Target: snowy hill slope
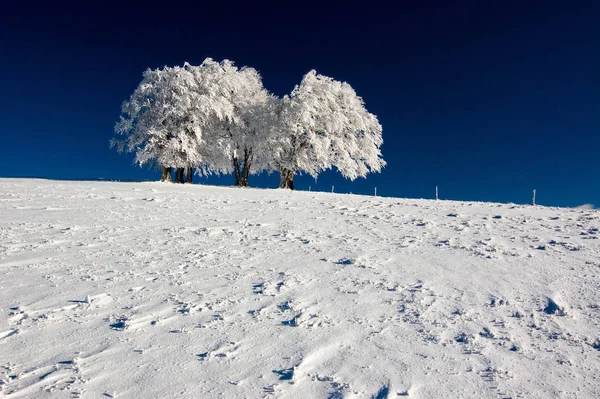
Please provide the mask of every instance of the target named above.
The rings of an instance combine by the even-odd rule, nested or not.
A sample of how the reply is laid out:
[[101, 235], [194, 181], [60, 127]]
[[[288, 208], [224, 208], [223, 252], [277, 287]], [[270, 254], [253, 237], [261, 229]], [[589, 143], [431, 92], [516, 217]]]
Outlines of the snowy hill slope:
[[481, 203], [396, 199], [320, 193], [226, 188], [149, 183], [58, 182], [39, 180], [0, 179], [0, 397], [11, 398], [171, 398], [251, 398], [274, 397], [301, 398], [592, 398], [600, 396], [600, 231], [599, 211]]

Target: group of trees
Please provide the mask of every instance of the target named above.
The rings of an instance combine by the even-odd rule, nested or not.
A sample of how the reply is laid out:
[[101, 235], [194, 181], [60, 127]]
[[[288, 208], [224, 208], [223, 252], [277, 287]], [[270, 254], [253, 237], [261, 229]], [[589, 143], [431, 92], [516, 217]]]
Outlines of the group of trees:
[[365, 177], [368, 172], [378, 172], [386, 165], [381, 155], [382, 128], [376, 117], [365, 109], [364, 103], [349, 84], [309, 71], [289, 95], [279, 98], [264, 89], [259, 71], [249, 67], [238, 68], [229, 60], [218, 62], [208, 58], [199, 66], [185, 65], [145, 71], [142, 81], [128, 100], [122, 104], [122, 115], [115, 127], [116, 136], [110, 142], [121, 152], [135, 152], [135, 162], [141, 166], [150, 165], [158, 166], [162, 171], [161, 181], [171, 181], [171, 172], [175, 169], [175, 181], [183, 183], [185, 179], [191, 183], [193, 171], [201, 175], [234, 173], [236, 186], [248, 186], [249, 175], [267, 171], [278, 171], [280, 175], [280, 187], [293, 189], [294, 174], [304, 172], [316, 178], [321, 171], [336, 167], [345, 178]]

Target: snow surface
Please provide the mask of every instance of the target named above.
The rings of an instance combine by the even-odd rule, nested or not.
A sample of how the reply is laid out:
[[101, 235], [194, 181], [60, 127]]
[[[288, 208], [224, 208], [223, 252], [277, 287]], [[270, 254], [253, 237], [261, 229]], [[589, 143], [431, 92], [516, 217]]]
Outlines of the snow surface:
[[68, 182], [0, 178], [0, 396], [7, 398], [172, 398], [258, 398], [267, 397], [312, 398], [586, 398], [600, 397], [600, 302], [599, 211], [501, 204], [399, 199], [320, 193], [147, 183]]

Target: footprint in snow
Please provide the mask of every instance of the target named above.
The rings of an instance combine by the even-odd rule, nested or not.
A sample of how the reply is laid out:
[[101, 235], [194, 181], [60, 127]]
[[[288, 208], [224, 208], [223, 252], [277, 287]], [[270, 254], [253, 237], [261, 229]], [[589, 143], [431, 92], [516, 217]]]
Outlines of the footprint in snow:
[[119, 318], [118, 318], [111, 324], [109, 326], [111, 329], [119, 331], [123, 331], [129, 327], [128, 323], [129, 319], [125, 317], [121, 317]]
[[556, 302], [551, 299], [553, 298], [547, 298], [547, 304], [545, 308], [544, 307], [543, 312], [550, 315], [565, 316], [566, 314], [563, 307], [562, 309]]
[[254, 283], [252, 287], [253, 287], [253, 293], [259, 295], [264, 294], [265, 283], [263, 282], [259, 282], [261, 283]]
[[292, 310], [292, 308], [289, 301], [285, 301], [278, 305], [279, 310], [283, 312], [290, 310]]
[[294, 373], [296, 366], [291, 367], [286, 369], [274, 370], [272, 372], [279, 375], [279, 380], [286, 381], [292, 381], [294, 376]]
[[455, 337], [455, 341], [462, 344], [467, 344], [470, 342], [470, 338], [466, 333], [462, 332]]
[[389, 394], [390, 389], [389, 385], [385, 385], [380, 388], [380, 389], [375, 395], [371, 396], [371, 399], [387, 399]]
[[300, 318], [302, 315], [301, 313], [291, 318], [293, 319], [283, 321], [281, 325], [293, 327], [298, 327], [300, 324]]

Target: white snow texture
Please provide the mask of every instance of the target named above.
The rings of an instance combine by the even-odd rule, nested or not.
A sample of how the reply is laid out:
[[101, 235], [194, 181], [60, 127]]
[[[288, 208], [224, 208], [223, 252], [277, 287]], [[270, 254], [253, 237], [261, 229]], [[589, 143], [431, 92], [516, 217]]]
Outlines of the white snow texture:
[[594, 398], [600, 396], [600, 304], [599, 211], [587, 209], [565, 209], [503, 204], [398, 199], [336, 194], [151, 183], [68, 182], [25, 179], [0, 179], [0, 398], [264, 398]]

